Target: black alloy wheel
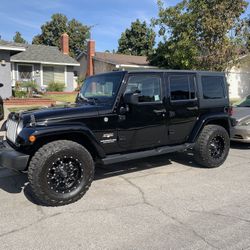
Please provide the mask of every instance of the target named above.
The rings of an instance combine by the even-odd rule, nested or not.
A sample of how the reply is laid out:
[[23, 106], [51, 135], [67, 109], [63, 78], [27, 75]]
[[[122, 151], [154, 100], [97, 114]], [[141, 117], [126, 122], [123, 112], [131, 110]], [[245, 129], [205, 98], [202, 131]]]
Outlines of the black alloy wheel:
[[81, 182], [84, 176], [83, 170], [81, 166], [82, 164], [79, 160], [72, 157], [73, 156], [69, 157], [65, 156], [63, 158], [59, 158], [49, 167], [47, 177], [48, 184], [51, 189], [58, 193], [69, 193], [78, 187], [78, 186]]
[[223, 137], [218, 135], [219, 136], [216, 136], [210, 141], [209, 150], [211, 157], [216, 158], [214, 159], [218, 159], [221, 158], [225, 149], [225, 144], [224, 139]]

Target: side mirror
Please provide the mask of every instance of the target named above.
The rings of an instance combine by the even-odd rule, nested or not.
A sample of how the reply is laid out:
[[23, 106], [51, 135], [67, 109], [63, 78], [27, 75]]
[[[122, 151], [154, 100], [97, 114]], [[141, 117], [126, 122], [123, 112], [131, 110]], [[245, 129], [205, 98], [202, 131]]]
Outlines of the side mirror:
[[139, 97], [138, 93], [126, 93], [124, 96], [124, 102], [127, 104], [138, 104], [139, 102]]
[[0, 88], [4, 86], [1, 82], [0, 84]]

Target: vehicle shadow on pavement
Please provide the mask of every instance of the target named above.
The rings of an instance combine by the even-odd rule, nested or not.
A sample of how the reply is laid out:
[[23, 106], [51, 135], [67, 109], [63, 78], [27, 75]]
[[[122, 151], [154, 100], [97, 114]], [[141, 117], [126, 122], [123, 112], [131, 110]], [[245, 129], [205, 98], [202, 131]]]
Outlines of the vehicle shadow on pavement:
[[231, 148], [236, 149], [245, 150], [249, 150], [250, 148], [250, 143], [245, 143], [231, 142]]
[[20, 173], [7, 169], [0, 169], [0, 189], [1, 189], [9, 193], [18, 193], [22, 192], [23, 188], [24, 188], [26, 183], [28, 183], [28, 179], [26, 174]]
[[163, 155], [150, 157], [146, 158], [113, 164], [106, 166], [99, 166], [96, 170], [95, 176], [95, 180], [96, 180], [122, 175], [139, 171], [147, 170], [153, 168], [154, 168], [171, 165], [173, 161], [177, 163], [182, 164], [185, 166], [195, 168], [200, 168], [202, 167], [195, 163], [193, 158], [193, 154], [189, 153], [171, 153], [173, 154], [169, 154]]
[[[171, 166], [173, 161], [188, 167], [199, 168], [199, 165], [195, 164], [193, 160], [193, 156], [187, 153], [174, 153], [160, 156], [156, 156], [147, 158], [114, 164], [109, 165], [104, 167], [104, 166], [97, 165], [95, 175], [94, 181], [96, 181], [107, 178], [126, 174], [146, 170], [153, 169], [165, 166], [166, 167]], [[23, 192], [26, 198], [31, 202], [37, 205], [43, 205], [35, 198], [33, 194], [29, 183], [28, 178], [26, 173], [20, 173], [7, 169], [0, 169], [0, 189], [4, 190], [5, 192], [14, 194]]]

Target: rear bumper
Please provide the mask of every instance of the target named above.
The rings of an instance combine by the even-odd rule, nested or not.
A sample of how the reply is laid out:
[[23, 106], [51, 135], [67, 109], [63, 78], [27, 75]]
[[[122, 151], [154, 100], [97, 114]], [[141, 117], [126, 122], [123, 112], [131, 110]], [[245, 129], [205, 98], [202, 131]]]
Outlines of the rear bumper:
[[22, 171], [26, 169], [28, 164], [29, 158], [30, 156], [19, 152], [14, 149], [5, 141], [0, 141], [0, 168], [7, 168]]

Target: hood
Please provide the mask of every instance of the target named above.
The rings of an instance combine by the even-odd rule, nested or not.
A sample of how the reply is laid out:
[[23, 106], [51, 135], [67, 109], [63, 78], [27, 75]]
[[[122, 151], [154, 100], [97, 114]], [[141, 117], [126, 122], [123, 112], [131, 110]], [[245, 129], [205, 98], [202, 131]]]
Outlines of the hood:
[[82, 104], [72, 104], [68, 105], [64, 105], [46, 108], [36, 109], [22, 112], [18, 115], [22, 117], [24, 121], [29, 122], [34, 118], [36, 122], [48, 120], [61, 120], [69, 118], [80, 117], [93, 116], [98, 114], [98, 111], [100, 107], [98, 105]]
[[245, 118], [249, 116], [250, 116], [250, 107], [234, 107], [233, 110], [233, 115], [232, 117], [236, 119], [238, 121], [240, 121]]

